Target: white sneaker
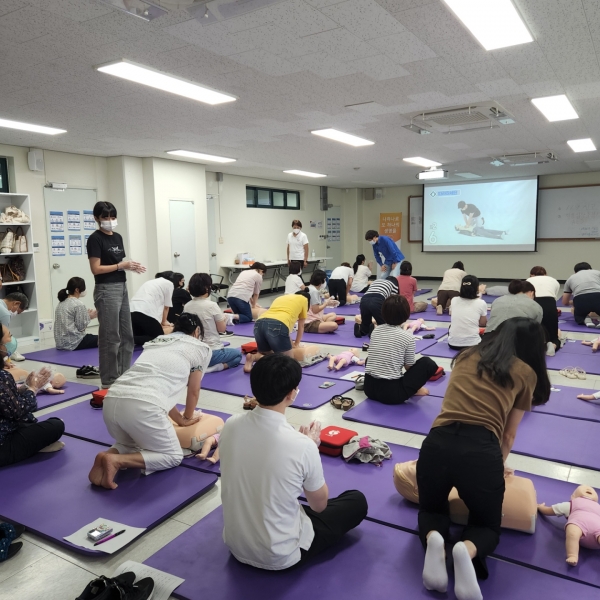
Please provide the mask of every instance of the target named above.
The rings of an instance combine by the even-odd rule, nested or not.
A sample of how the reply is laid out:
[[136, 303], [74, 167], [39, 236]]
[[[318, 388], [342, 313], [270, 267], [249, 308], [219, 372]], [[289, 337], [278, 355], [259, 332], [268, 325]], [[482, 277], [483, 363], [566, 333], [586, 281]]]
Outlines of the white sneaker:
[[11, 354], [10, 359], [19, 362], [24, 361], [26, 360], [24, 356], [23, 356], [18, 352], [13, 352], [15, 353]]
[[556, 352], [554, 344], [552, 342], [548, 342], [547, 345], [546, 355], [549, 356], [554, 356]]

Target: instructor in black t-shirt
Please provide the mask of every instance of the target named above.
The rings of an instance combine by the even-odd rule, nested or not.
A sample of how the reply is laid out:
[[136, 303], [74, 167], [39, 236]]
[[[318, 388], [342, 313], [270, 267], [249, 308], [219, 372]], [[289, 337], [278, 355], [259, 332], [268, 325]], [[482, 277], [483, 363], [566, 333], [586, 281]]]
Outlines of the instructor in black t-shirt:
[[99, 322], [99, 352], [101, 385], [103, 389], [109, 388], [119, 376], [130, 368], [134, 343], [125, 271], [145, 272], [146, 268], [134, 261], [125, 261], [125, 251], [122, 236], [114, 231], [117, 225], [117, 210], [111, 202], [97, 202], [93, 210], [94, 217], [100, 228], [88, 237], [87, 252], [91, 270], [95, 278], [94, 300]]

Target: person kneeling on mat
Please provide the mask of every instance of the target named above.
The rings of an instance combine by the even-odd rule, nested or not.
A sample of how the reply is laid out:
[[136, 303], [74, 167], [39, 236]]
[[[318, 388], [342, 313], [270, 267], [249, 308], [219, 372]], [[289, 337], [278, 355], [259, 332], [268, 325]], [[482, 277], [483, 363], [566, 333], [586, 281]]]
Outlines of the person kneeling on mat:
[[505, 466], [524, 413], [548, 401], [551, 389], [545, 362], [545, 332], [541, 325], [528, 318], [516, 317], [504, 321], [494, 333], [484, 336], [481, 343], [460, 353], [453, 361], [450, 379], [441, 410], [421, 448], [417, 465], [417, 478], [420, 508], [418, 518], [420, 539], [426, 551], [422, 582], [427, 589], [445, 593], [448, 585], [445, 550], [450, 528], [448, 496], [454, 486], [468, 508], [469, 519], [459, 542], [453, 548], [455, 583], [455, 594], [458, 600], [481, 600], [482, 595], [476, 578], [488, 579], [486, 558], [499, 544], [506, 475], [512, 471]]
[[[115, 476], [121, 468], [141, 468], [145, 475], [178, 466], [183, 458], [182, 448], [169, 417], [178, 425], [187, 426], [198, 422], [199, 418], [194, 413], [198, 401], [202, 378], [208, 367], [212, 355], [209, 346], [200, 340], [203, 336], [203, 327], [199, 316], [183, 312], [179, 317], [173, 333], [159, 337], [145, 344], [143, 353], [133, 366], [112, 385], [103, 402], [103, 415], [106, 426], [115, 443], [110, 449], [99, 453], [89, 474], [90, 483], [110, 489], [116, 489]], [[181, 413], [175, 404], [176, 400], [187, 387], [185, 409]]]
[[[359, 490], [346, 491], [336, 498], [330, 499], [317, 446], [320, 442], [320, 424], [314, 423], [297, 431], [286, 421], [285, 410], [297, 399], [302, 373], [300, 365], [288, 355], [277, 354], [267, 356], [254, 365], [250, 378], [252, 391], [259, 404], [253, 411], [232, 416], [226, 422], [219, 440], [221, 468], [221, 490], [224, 524], [223, 538], [236, 560], [254, 567], [270, 570], [281, 570], [305, 563], [339, 541], [346, 533], [360, 524], [367, 515], [367, 500]], [[300, 495], [308, 500], [308, 506], [303, 506], [297, 501]]]
[[[424, 386], [428, 379], [434, 375], [438, 369], [438, 365], [429, 357], [423, 357], [415, 362], [415, 351], [416, 343], [413, 335], [401, 327], [410, 315], [410, 306], [404, 296], [392, 295], [383, 302], [381, 313], [384, 323], [375, 328], [371, 336], [364, 386], [364, 393], [371, 399], [386, 404], [401, 404], [414, 395], [428, 395], [429, 391]], [[406, 372], [402, 374], [403, 366]]]

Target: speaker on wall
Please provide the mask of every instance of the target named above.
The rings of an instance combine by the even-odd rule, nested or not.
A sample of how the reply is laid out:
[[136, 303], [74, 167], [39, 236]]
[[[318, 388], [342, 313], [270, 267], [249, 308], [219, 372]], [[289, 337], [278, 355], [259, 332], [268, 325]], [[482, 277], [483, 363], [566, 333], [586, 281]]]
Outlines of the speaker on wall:
[[328, 201], [328, 187], [326, 186], [320, 186], [320, 206], [322, 211], [327, 211], [329, 206]]
[[43, 150], [39, 149], [35, 149], [28, 152], [28, 166], [31, 171], [44, 171], [44, 165]]

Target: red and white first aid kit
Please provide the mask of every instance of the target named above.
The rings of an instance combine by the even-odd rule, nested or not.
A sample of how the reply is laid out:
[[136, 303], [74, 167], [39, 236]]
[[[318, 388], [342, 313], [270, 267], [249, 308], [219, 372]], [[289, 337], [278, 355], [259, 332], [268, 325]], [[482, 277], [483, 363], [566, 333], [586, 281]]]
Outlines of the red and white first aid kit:
[[319, 451], [324, 454], [331, 456], [341, 456], [343, 446], [347, 444], [352, 438], [358, 435], [356, 431], [336, 426], [329, 426], [323, 429], [322, 429], [320, 437], [321, 443], [319, 447]]

